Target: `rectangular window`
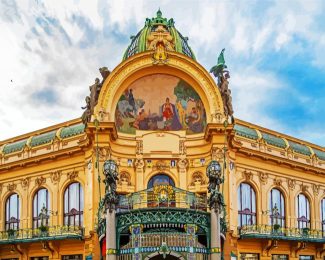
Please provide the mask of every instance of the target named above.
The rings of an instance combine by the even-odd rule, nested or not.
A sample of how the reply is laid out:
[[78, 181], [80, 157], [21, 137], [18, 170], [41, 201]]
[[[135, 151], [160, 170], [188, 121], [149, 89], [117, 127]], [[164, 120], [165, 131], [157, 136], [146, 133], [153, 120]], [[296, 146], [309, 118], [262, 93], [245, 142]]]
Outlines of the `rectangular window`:
[[259, 260], [259, 254], [251, 253], [240, 253], [240, 255], [239, 259], [242, 260]]
[[310, 256], [304, 255], [306, 256], [299, 256], [299, 260], [314, 260], [314, 256]]
[[272, 260], [289, 260], [289, 256], [287, 255], [272, 255]]
[[62, 256], [62, 260], [83, 260], [83, 256], [81, 255], [64, 255], [66, 256]]

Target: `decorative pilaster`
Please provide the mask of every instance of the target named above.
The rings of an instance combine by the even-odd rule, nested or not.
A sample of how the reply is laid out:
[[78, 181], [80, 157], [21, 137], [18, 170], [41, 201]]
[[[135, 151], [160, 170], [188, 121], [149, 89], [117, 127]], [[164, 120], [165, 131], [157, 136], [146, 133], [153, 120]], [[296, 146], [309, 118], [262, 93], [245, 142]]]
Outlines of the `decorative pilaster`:
[[186, 259], [190, 260], [194, 260], [196, 259], [196, 255], [194, 251], [195, 246], [196, 248], [196, 243], [197, 239], [196, 238], [196, 234], [197, 226], [193, 224], [186, 224], [186, 230], [188, 239], [186, 240], [188, 241], [187, 244], [189, 250], [187, 256], [189, 257]]
[[132, 248], [134, 248], [134, 253], [132, 259], [135, 260], [140, 260], [141, 258], [141, 238], [142, 226], [139, 224], [133, 224], [135, 225], [131, 225], [130, 229], [132, 237]]

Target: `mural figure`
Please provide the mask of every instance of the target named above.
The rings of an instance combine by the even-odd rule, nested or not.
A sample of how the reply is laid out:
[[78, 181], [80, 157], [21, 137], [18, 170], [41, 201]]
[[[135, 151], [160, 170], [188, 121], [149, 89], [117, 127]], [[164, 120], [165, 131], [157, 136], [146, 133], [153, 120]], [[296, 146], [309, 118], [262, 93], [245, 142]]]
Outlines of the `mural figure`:
[[174, 76], [162, 74], [156, 74], [141, 78], [130, 85], [124, 92], [120, 98], [117, 105], [115, 115], [115, 121], [118, 131], [131, 134], [135, 134], [135, 130], [160, 130], [173, 131], [184, 130], [189, 134], [200, 133], [204, 131], [206, 124], [206, 116], [203, 104], [199, 96], [193, 88], [184, 81]]

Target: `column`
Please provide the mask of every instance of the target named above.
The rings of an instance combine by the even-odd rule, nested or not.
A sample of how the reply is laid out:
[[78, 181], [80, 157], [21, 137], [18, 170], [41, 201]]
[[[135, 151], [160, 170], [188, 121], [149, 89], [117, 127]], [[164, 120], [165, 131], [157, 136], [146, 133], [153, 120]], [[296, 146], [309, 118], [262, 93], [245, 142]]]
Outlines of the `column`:
[[219, 210], [214, 208], [211, 208], [211, 229], [210, 227], [211, 233], [211, 260], [220, 260], [221, 258], [221, 247], [220, 234], [221, 230], [220, 229], [220, 217]]
[[106, 214], [106, 260], [115, 260], [116, 258], [116, 224], [115, 209], [107, 209]]

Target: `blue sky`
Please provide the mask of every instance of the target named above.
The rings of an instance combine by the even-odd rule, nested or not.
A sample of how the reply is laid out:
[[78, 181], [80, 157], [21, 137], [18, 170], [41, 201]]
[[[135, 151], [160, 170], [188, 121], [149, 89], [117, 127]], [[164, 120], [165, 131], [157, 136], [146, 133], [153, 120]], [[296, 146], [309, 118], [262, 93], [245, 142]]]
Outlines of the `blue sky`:
[[174, 18], [178, 30], [185, 36], [189, 37], [189, 43], [196, 55], [198, 61], [208, 70], [215, 64], [218, 54], [222, 48], [226, 48], [225, 57], [231, 74], [230, 85], [232, 91], [235, 117], [323, 146], [325, 145], [325, 135], [323, 131], [325, 124], [325, 7], [324, 1], [311, 0], [307, 1], [290, 0], [268, 1], [249, 0], [233, 1], [192, 1], [188, 0], [178, 1], [148, 1], [98, 0], [50, 1], [36, 0], [30, 1], [0, 0], [0, 65], [1, 69], [0, 80], [1, 91], [0, 100], [0, 140], [8, 138], [31, 131], [78, 117], [83, 113], [80, 107], [84, 105], [84, 98], [88, 93], [89, 87], [99, 75], [98, 68], [104, 66], [114, 69], [121, 61], [123, 53], [130, 41], [130, 36], [136, 34], [143, 26], [146, 17], [154, 17], [159, 6], [166, 18]]

